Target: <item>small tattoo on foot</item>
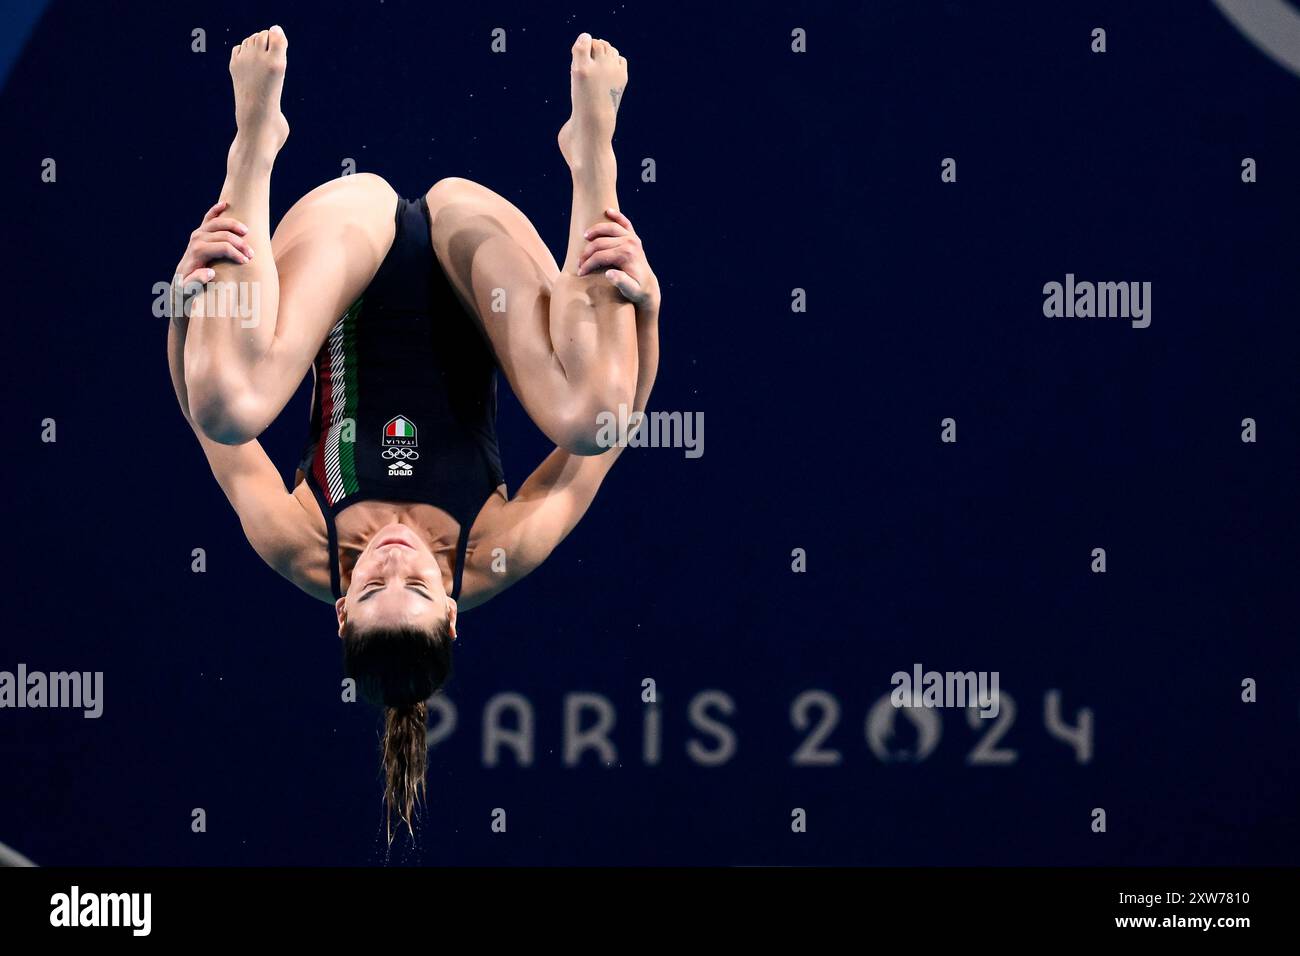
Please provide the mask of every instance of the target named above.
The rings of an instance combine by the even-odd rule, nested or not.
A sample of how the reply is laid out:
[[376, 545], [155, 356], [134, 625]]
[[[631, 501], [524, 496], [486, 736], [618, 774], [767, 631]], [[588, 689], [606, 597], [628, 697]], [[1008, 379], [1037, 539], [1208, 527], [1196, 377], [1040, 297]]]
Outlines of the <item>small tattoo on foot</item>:
[[623, 91], [622, 89], [616, 89], [612, 88], [609, 91], [616, 113], [619, 107], [621, 98]]

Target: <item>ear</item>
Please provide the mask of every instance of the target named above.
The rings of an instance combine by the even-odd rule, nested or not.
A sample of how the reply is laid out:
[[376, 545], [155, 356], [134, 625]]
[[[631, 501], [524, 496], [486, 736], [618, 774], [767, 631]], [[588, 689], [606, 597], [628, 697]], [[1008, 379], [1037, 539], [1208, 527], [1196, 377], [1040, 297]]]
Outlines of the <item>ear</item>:
[[457, 604], [455, 600], [448, 596], [448, 612], [449, 634], [454, 641], [457, 636], [456, 624], [457, 618]]
[[345, 607], [346, 597], [341, 597], [335, 602], [336, 615], [338, 620], [339, 630], [339, 637], [342, 638], [344, 627], [346, 623], [346, 611]]

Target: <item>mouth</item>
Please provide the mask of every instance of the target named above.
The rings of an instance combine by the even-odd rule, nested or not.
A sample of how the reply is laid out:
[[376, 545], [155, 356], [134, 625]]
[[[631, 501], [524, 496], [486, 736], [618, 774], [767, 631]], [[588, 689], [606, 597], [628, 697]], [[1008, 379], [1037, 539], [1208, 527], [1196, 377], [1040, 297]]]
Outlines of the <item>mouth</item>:
[[386, 534], [375, 543], [374, 549], [379, 550], [388, 547], [400, 546], [411, 550], [415, 550], [415, 544], [412, 540], [412, 534], [404, 529], [400, 529]]

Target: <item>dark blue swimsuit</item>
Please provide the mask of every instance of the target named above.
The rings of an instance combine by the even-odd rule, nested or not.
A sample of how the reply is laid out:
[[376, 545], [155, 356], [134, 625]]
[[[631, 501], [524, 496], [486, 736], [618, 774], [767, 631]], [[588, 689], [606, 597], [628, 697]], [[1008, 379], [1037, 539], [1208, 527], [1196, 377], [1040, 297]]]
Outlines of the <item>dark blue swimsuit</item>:
[[310, 437], [301, 467], [324, 515], [329, 543], [331, 589], [336, 598], [342, 596], [335, 517], [350, 504], [370, 500], [428, 503], [446, 511], [460, 526], [454, 568], [452, 598], [459, 597], [468, 534], [482, 506], [504, 480], [496, 432], [496, 361], [477, 321], [460, 303], [432, 247], [428, 207], [423, 196], [416, 200], [398, 200], [394, 241], [369, 287], [334, 326], [314, 363], [315, 383]]

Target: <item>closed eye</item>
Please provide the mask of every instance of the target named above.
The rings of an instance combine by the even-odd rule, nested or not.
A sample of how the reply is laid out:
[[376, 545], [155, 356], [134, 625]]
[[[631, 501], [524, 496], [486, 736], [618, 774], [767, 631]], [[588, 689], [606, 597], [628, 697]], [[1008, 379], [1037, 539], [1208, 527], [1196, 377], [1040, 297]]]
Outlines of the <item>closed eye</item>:
[[[431, 602], [435, 600], [427, 586], [421, 580], [407, 583], [406, 588]], [[357, 599], [359, 603], [367, 600], [380, 591], [386, 589], [386, 584], [379, 582], [372, 582], [363, 587], [362, 595]]]

